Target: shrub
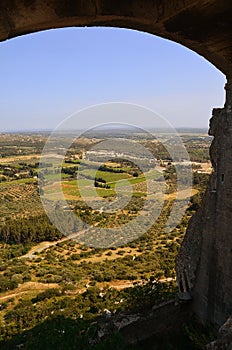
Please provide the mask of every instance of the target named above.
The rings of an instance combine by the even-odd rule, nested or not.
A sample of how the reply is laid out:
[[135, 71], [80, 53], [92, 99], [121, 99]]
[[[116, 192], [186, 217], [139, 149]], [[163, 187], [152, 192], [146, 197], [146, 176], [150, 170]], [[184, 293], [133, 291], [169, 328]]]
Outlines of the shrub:
[[23, 276], [20, 274], [14, 274], [13, 276], [12, 274], [11, 280], [12, 282], [18, 284], [16, 285], [21, 284], [23, 283]]
[[39, 294], [34, 298], [31, 301], [34, 303], [42, 301], [46, 299], [49, 299], [56, 296], [60, 296], [61, 294], [61, 293], [60, 289], [54, 288], [50, 288]]

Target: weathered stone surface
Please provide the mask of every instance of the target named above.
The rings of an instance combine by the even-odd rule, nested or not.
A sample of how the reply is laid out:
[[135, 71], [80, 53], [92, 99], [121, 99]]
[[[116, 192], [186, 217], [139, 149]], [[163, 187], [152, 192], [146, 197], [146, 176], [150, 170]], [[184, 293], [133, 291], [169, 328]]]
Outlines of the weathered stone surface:
[[196, 313], [203, 322], [211, 322], [217, 327], [223, 324], [228, 317], [232, 314], [232, 217], [231, 213], [232, 205], [232, 116], [231, 108], [232, 94], [231, 84], [226, 85], [227, 94], [225, 107], [221, 109], [213, 109], [213, 116], [210, 121], [210, 128], [209, 132], [214, 138], [210, 150], [210, 155], [214, 171], [212, 175], [200, 209], [191, 220], [182, 246], [177, 261], [177, 277], [180, 291], [185, 292], [190, 292], [193, 298], [193, 308]]
[[[182, 325], [188, 323], [191, 318], [191, 313], [189, 308], [189, 304], [183, 305], [181, 302], [180, 304], [173, 300], [173, 301], [166, 302], [153, 308], [152, 312], [149, 312], [144, 318], [144, 315], [134, 322], [129, 324], [119, 330], [125, 341], [131, 344], [136, 344], [143, 340], [148, 338], [152, 336], [162, 337], [166, 337], [174, 332], [181, 332]], [[154, 348], [157, 348], [154, 343]]]
[[232, 316], [231, 316], [220, 329], [219, 332], [218, 339], [215, 341], [207, 345], [207, 350], [232, 350]]

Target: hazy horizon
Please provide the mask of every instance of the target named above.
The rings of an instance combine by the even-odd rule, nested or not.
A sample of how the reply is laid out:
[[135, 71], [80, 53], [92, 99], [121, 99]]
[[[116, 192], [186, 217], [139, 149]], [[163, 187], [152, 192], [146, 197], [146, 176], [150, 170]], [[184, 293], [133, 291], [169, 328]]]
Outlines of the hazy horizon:
[[[39, 129], [18, 129], [20, 130], [14, 129], [4, 130], [0, 131], [0, 134], [9, 134], [32, 133], [52, 133], [53, 131], [53, 129], [41, 129], [37, 128]], [[188, 127], [182, 126], [184, 127], [178, 127], [174, 129], [177, 131], [186, 131], [184, 132], [190, 131], [194, 131], [194, 133], [200, 132], [208, 133], [208, 128], [200, 127]], [[156, 128], [150, 126], [146, 126], [146, 131], [148, 130], [152, 132], [152, 131], [157, 130], [164, 130], [170, 131], [168, 130], [170, 129]], [[81, 129], [71, 130], [64, 130], [64, 132], [67, 131], [67, 132], [82, 131], [86, 133], [90, 132], [89, 131], [83, 128], [79, 128]], [[112, 128], [108, 127], [110, 128], [105, 128], [105, 130], [132, 130], [129, 128], [117, 128], [119, 129]], [[98, 132], [97, 130], [96, 133]]]

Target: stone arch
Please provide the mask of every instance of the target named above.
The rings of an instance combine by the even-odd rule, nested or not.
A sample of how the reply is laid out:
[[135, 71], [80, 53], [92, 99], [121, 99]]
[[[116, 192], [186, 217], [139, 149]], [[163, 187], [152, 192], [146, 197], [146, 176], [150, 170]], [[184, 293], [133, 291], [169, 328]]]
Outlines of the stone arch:
[[[204, 199], [204, 205], [192, 220], [187, 232], [186, 237], [177, 261], [177, 276], [185, 276], [183, 281], [188, 279], [188, 290], [191, 284], [193, 299], [193, 309], [203, 321], [209, 321], [220, 326], [232, 312], [232, 272], [231, 255], [232, 237], [231, 233], [232, 221], [231, 211], [232, 207], [231, 155], [232, 141], [232, 58], [232, 4], [230, 0], [138, 0], [25, 0], [1, 0], [0, 5], [0, 42], [21, 35], [47, 29], [76, 26], [106, 26], [133, 29], [150, 33], [179, 43], [201, 55], [226, 75], [228, 80], [226, 87], [226, 105], [214, 119], [215, 129], [214, 134], [215, 140], [211, 157], [218, 170], [214, 174]], [[217, 192], [213, 190], [217, 182]]]
[[22, 1], [18, 0], [3, 0], [0, 4], [0, 41], [12, 38], [21, 35], [47, 29], [75, 26], [104, 26], [128, 28], [146, 32], [177, 42], [191, 49], [204, 57], [230, 78], [232, 75], [232, 44], [230, 40], [232, 32], [231, 18], [232, 16], [232, 5], [230, 0], [224, 0], [220, 1], [216, 0], [207, 1], [203, 0], [156, 0], [143, 2], [143, 0], [71, 0], [51, 0], [47, 1], [39, 0], [26, 0]]

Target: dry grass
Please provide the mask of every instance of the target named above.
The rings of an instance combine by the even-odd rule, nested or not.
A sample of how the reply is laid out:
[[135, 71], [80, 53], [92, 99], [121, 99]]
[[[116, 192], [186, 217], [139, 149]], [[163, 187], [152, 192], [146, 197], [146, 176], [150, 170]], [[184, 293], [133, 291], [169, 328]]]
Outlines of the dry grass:
[[49, 283], [29, 282], [25, 282], [17, 287], [14, 291], [9, 291], [1, 294], [0, 298], [0, 302], [6, 301], [12, 298], [16, 298], [26, 294], [31, 296], [32, 297], [43, 291], [47, 289], [54, 288], [59, 288], [59, 285], [55, 283]]

